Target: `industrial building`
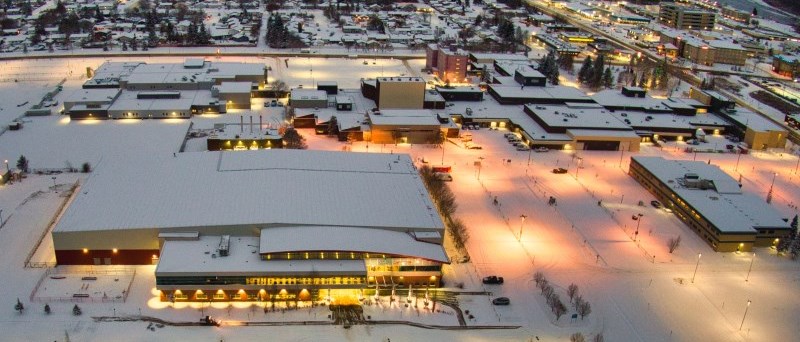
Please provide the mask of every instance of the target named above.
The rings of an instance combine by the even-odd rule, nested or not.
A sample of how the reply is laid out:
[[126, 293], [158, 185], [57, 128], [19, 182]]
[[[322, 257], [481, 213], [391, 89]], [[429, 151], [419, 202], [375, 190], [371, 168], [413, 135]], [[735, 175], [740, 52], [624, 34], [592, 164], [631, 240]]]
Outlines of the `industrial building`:
[[764, 247], [775, 246], [781, 239], [789, 236], [791, 229], [789, 223], [780, 217], [780, 213], [763, 199], [743, 192], [740, 184], [717, 166], [700, 161], [668, 160], [658, 157], [635, 156], [631, 158], [629, 174], [649, 191], [717, 252], [736, 252], [751, 251], [753, 247]]
[[59, 265], [129, 265], [156, 264], [156, 286], [163, 300], [181, 301], [290, 299], [305, 300], [326, 297], [356, 297], [366, 288], [391, 288], [397, 286], [436, 287], [441, 284], [441, 265], [450, 262], [442, 246], [444, 225], [409, 156], [395, 154], [284, 150], [182, 153], [176, 157], [171, 154], [135, 158], [117, 157], [104, 160], [81, 187], [52, 232], [56, 259]]
[[267, 79], [267, 69], [263, 64], [226, 62], [212, 62], [199, 58], [188, 58], [182, 63], [106, 62], [97, 69], [89, 72], [92, 78], [85, 82], [82, 89], [77, 91], [64, 102], [64, 110], [72, 119], [169, 118], [187, 118], [194, 114], [211, 113], [224, 113], [229, 109], [251, 109], [250, 101], [253, 91], [263, 87]]

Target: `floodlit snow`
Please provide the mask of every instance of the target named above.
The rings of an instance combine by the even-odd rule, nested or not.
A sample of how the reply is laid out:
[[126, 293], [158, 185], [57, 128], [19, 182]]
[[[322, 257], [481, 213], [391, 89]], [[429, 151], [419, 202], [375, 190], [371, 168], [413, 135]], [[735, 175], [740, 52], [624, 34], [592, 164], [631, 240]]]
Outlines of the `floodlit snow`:
[[[601, 332], [607, 341], [759, 341], [788, 340], [797, 332], [800, 299], [791, 294], [800, 291], [800, 264], [775, 255], [773, 250], [757, 247], [751, 273], [747, 275], [753, 254], [716, 253], [673, 215], [646, 205], [653, 197], [627, 174], [629, 152], [552, 151], [544, 153], [514, 151], [498, 131], [471, 131], [474, 141], [485, 149], [468, 150], [455, 140], [446, 143], [444, 150], [424, 145], [347, 144], [301, 129], [311, 149], [380, 153], [410, 153], [413, 160], [453, 165], [453, 188], [459, 204], [457, 216], [465, 221], [470, 232], [470, 263], [454, 263], [444, 268], [445, 286], [452, 288], [461, 283], [465, 291], [489, 291], [491, 295], [459, 295], [460, 308], [471, 312], [466, 325], [521, 326], [517, 329], [448, 331], [399, 325], [358, 325], [348, 329], [330, 325], [240, 327], [238, 322], [329, 321], [327, 306], [264, 313], [259, 304], [239, 303], [226, 304], [168, 303], [159, 301], [155, 289], [154, 266], [138, 266], [125, 303], [95, 301], [79, 303], [84, 315], [72, 316], [72, 302], [50, 302], [53, 313], [45, 316], [42, 303], [30, 301], [34, 289], [46, 270], [22, 267], [30, 253], [32, 262], [53, 262], [52, 242], [46, 235], [37, 251], [33, 251], [62, 202], [69, 185], [86, 178], [82, 173], [31, 174], [24, 181], [0, 187], [0, 207], [5, 224], [0, 229], [0, 327], [4, 341], [53, 340], [91, 341], [192, 340], [260, 340], [270, 336], [277, 340], [368, 341], [523, 341], [538, 337], [543, 341], [563, 341], [576, 331], [590, 337]], [[71, 122], [63, 116], [25, 117], [22, 131], [7, 131], [0, 135], [0, 160], [7, 159], [12, 168], [21, 153], [30, 159], [32, 168], [64, 168], [67, 162], [78, 168], [84, 161], [96, 165], [108, 157], [166, 155], [179, 151], [192, 121], [195, 129], [211, 129], [215, 123], [239, 123], [236, 115], [207, 116], [175, 121], [135, 120]], [[667, 159], [708, 160], [736, 179], [741, 175], [745, 192], [765, 199], [773, 174], [777, 173], [772, 205], [786, 218], [795, 216], [800, 198], [798, 157], [780, 149], [740, 156], [728, 153], [684, 153], [684, 143], [670, 142], [659, 148], [646, 144], [637, 155], [663, 156]], [[6, 124], [22, 113], [16, 105], [29, 100], [31, 106], [64, 77], [69, 78], [57, 100], [80, 87], [85, 67], [101, 65], [105, 58], [0, 62], [0, 124]], [[269, 79], [280, 78], [289, 84], [309, 86], [320, 80], [336, 80], [341, 88], [356, 88], [360, 77], [411, 74], [420, 69], [420, 60], [406, 66], [399, 60], [291, 59], [287, 69], [279, 59], [252, 57], [241, 61], [261, 61], [274, 67]], [[538, 271], [542, 271], [566, 303], [565, 287], [574, 282], [593, 309], [588, 318], [571, 321], [572, 309], [558, 321], [550, 312], [531, 277]], [[400, 320], [437, 325], [459, 325], [452, 309], [439, 304], [440, 313], [419, 309], [389, 302], [389, 293], [381, 293], [382, 304], [364, 307], [371, 320]], [[220, 327], [165, 327], [147, 331], [148, 322], [94, 322], [94, 316], [149, 316], [175, 322], [194, 322], [207, 313], [228, 323]], [[49, 279], [33, 295], [41, 297], [79, 292], [83, 281]], [[90, 285], [89, 291], [116, 297], [123, 279]], [[683, 243], [672, 255], [666, 249], [666, 240], [681, 234]], [[483, 285], [479, 279], [492, 274], [505, 277], [504, 285]], [[190, 139], [185, 150], [203, 151], [203, 139]], [[510, 297], [510, 306], [491, 306], [492, 297]], [[179, 62], [182, 58], [141, 58], [134, 60]], [[17, 298], [27, 307], [21, 315], [12, 309]], [[642, 213], [638, 236], [634, 242], [636, 223], [630, 217]], [[707, 147], [725, 143], [723, 138], [710, 136]], [[556, 167], [566, 167], [568, 174], [550, 173]], [[557, 206], [547, 205], [548, 196], [557, 197]], [[452, 260], [460, 260], [448, 245]], [[748, 299], [752, 303], [742, 323]], [[278, 112], [269, 119], [281, 120]], [[491, 204], [495, 195], [500, 205]]]

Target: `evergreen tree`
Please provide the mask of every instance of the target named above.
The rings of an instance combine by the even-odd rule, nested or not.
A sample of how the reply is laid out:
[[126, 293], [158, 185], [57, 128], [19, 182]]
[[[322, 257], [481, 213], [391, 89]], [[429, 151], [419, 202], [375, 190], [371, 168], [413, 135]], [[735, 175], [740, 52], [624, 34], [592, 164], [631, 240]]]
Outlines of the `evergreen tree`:
[[602, 82], [603, 72], [605, 69], [605, 57], [601, 53], [594, 62], [594, 64], [592, 68], [592, 72], [589, 79], [589, 84], [592, 88], [596, 89], [602, 87]]
[[328, 135], [338, 135], [339, 131], [338, 130], [338, 121], [336, 117], [337, 116], [332, 116], [328, 123], [327, 130]]
[[21, 315], [22, 311], [23, 313], [24, 307], [18, 297], [17, 299], [17, 303], [15, 305], [15, 310], [19, 312]]
[[798, 215], [795, 215], [790, 224], [791, 230], [791, 234], [783, 239], [779, 240], [777, 247], [778, 252], [782, 252], [784, 253], [789, 252], [791, 248], [794, 243], [798, 238]]
[[100, 6], [95, 6], [94, 9], [94, 17], [97, 21], [98, 23], [106, 20], [106, 16], [104, 14], [103, 16], [103, 11], [100, 10]]
[[17, 164], [17, 168], [23, 172], [28, 172], [29, 161], [28, 160], [24, 155], [21, 155], [18, 160], [16, 166]]
[[82, 314], [82, 312], [80, 308], [76, 303], [73, 308], [73, 315], [78, 316]]
[[559, 85], [559, 79], [560, 73], [558, 68], [556, 66], [548, 76], [548, 78], [549, 82], [553, 85]]
[[613, 86], [613, 76], [610, 67], [606, 67], [602, 77], [602, 83], [605, 88], [612, 88]]
[[295, 128], [289, 126], [284, 133], [283, 138], [283, 143], [285, 148], [292, 149], [303, 149], [308, 148], [306, 144], [303, 137], [297, 132]]
[[51, 313], [51, 309], [49, 305], [50, 304], [45, 304], [44, 308], [44, 312], [47, 314], [50, 314]]
[[634, 87], [635, 86], [637, 85], [636, 81], [637, 81], [636, 75], [635, 73], [631, 73], [631, 79], [630, 86]]
[[590, 79], [593, 72], [592, 71], [592, 65], [593, 63], [591, 57], [586, 57], [581, 68], [578, 73], [578, 78], [579, 82], [584, 84], [589, 82]]

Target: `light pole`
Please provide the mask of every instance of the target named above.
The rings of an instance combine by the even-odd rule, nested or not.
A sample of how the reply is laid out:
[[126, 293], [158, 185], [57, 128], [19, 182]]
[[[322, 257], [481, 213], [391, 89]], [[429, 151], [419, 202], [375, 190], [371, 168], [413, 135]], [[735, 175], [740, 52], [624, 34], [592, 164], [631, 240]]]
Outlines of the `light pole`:
[[798, 160], [796, 164], [796, 166], [794, 172], [796, 175], [798, 171], [798, 167], [800, 167], [800, 155], [798, 155]]
[[[532, 148], [529, 148], [529, 154], [527, 164], [526, 166], [529, 166], [531, 161], [531, 158]], [[799, 161], [800, 159], [800, 158], [798, 159]]]
[[771, 203], [772, 199], [773, 189], [777, 173], [773, 173], [773, 178], [768, 193], [766, 200], [767, 203]]
[[743, 317], [742, 322], [741, 322], [739, 330], [741, 331], [742, 328], [749, 309], [750, 303], [751, 305], [751, 300], [748, 299], [747, 304]]
[[576, 168], [576, 172], [575, 176], [577, 182], [578, 179], [578, 176], [580, 167], [583, 159], [581, 157], [577, 157]]
[[0, 209], [0, 226], [1, 228], [3, 224], [2, 215], [2, 211], [4, 210]]
[[[740, 149], [738, 152], [738, 154], [737, 159], [734, 171], [738, 171], [738, 167], [741, 156], [742, 154]], [[800, 162], [800, 158], [798, 158], [799, 163]], [[796, 169], [795, 172], [796, 174]]]
[[4, 160], [7, 171], [8, 172], [10, 172], [9, 163], [8, 165], [8, 160]]
[[642, 213], [638, 213], [637, 215], [638, 217], [637, 221], [637, 225], [635, 233], [634, 241], [638, 241], [637, 240], [638, 237], [640, 224], [644, 215]]
[[693, 275], [692, 280], [691, 282], [694, 283], [695, 278], [697, 271], [698, 267], [699, 269], [699, 264], [701, 257], [701, 253], [698, 253], [698, 256], [695, 270]]
[[57, 194], [56, 183], [56, 177], [54, 176], [50, 178], [53, 180], [54, 186], [54, 190]]
[[749, 280], [749, 276], [751, 272], [754, 260], [756, 256], [755, 251], [751, 260], [751, 261], [745, 281], [748, 282]]
[[518, 238], [518, 241], [521, 241], [522, 231], [522, 230], [525, 220], [527, 217], [526, 215], [522, 214], [521, 216], [520, 214], [521, 221]]

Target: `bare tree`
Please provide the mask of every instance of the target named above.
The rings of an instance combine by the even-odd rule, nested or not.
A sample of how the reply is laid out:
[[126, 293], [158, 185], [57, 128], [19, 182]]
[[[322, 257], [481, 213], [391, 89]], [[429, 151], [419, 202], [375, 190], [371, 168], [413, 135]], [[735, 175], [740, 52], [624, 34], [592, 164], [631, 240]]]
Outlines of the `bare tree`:
[[542, 279], [539, 284], [539, 287], [542, 291], [542, 295], [544, 292], [545, 288], [549, 287], [549, 283], [546, 279]]
[[534, 275], [534, 279], [537, 286], [538, 287], [541, 282], [541, 281], [546, 279], [543, 273], [539, 271], [536, 271]]
[[580, 332], [576, 332], [578, 333], [575, 333], [570, 336], [570, 342], [585, 342], [585, 338]]
[[553, 308], [553, 312], [556, 316], [557, 320], [567, 312], [567, 310], [566, 306], [562, 303], [560, 299], [558, 299]]
[[599, 333], [594, 337], [593, 342], [604, 342], [604, 338], [602, 334], [603, 333]]
[[448, 229], [453, 239], [454, 244], [457, 248], [462, 249], [466, 246], [465, 245], [469, 239], [469, 233], [465, 225], [461, 219], [455, 218], [451, 220], [448, 220]]
[[589, 303], [585, 301], [581, 300], [581, 301], [577, 307], [577, 311], [581, 318], [582, 319], [591, 313], [591, 307]]
[[578, 287], [576, 284], [572, 283], [568, 286], [567, 292], [567, 296], [568, 295], [570, 299], [570, 302], [571, 304], [573, 300], [576, 295], [577, 295], [578, 291]]
[[678, 237], [670, 238], [668, 242], [669, 253], [673, 253], [673, 251], [677, 249], [680, 245], [681, 241], [681, 235], [676, 236]]
[[583, 301], [583, 297], [581, 295], [577, 295], [574, 300], [573, 305], [576, 310], [577, 310], [579, 303]]

